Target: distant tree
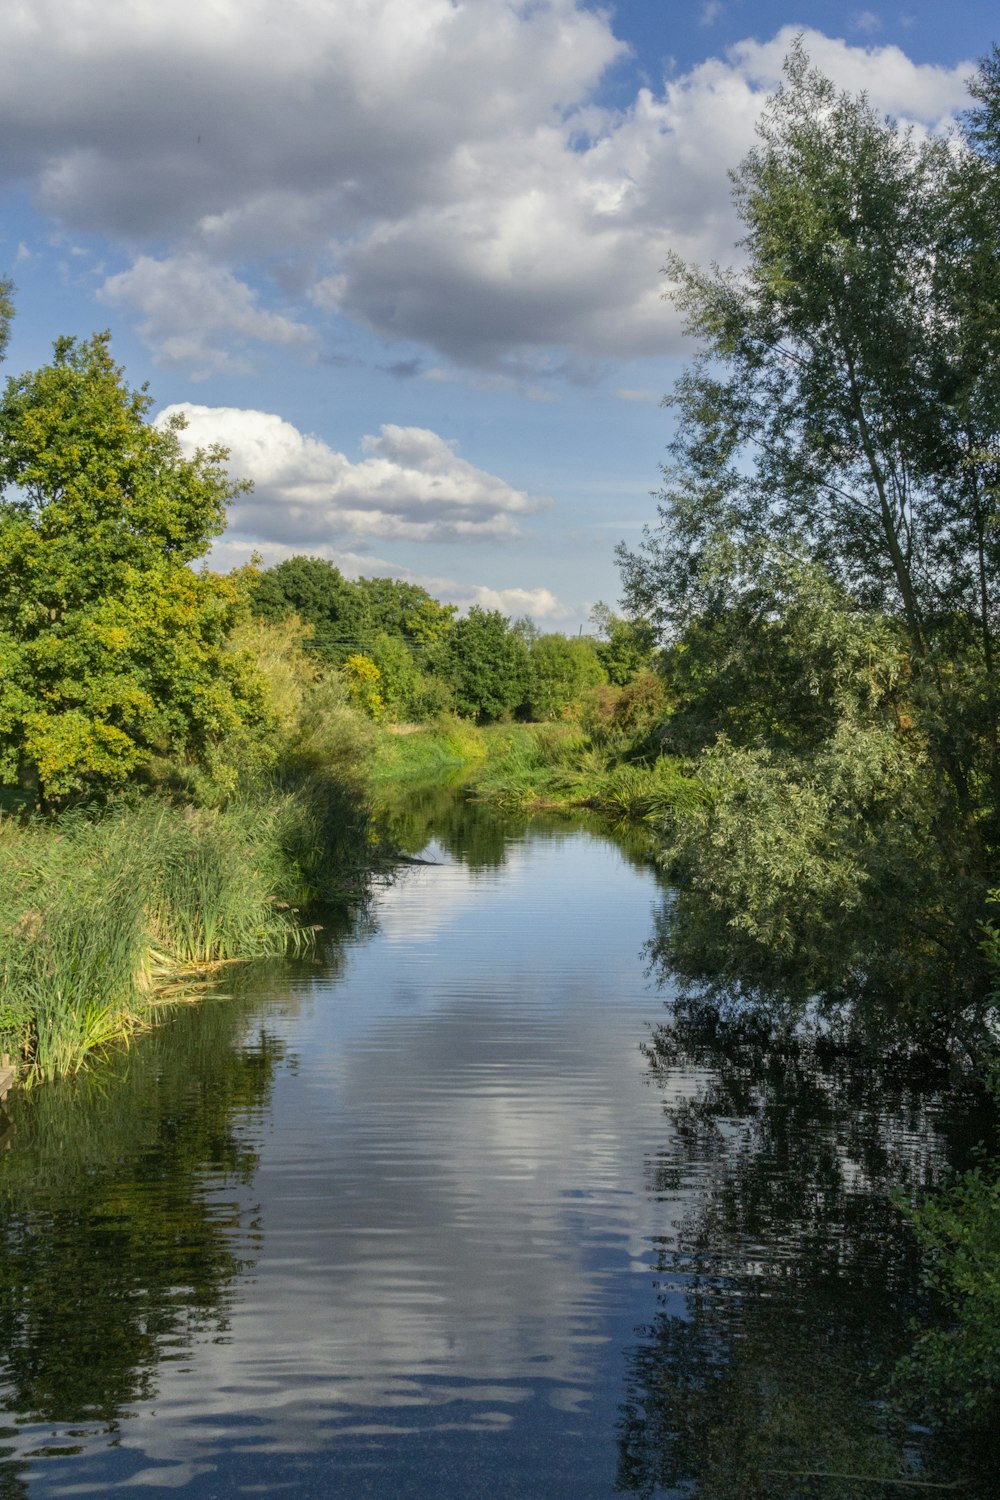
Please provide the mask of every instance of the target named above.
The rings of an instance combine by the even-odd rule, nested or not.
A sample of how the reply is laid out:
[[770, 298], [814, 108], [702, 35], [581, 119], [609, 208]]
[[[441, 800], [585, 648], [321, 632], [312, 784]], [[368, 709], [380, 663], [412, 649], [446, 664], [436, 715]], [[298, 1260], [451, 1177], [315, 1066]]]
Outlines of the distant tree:
[[0, 358], [4, 356], [9, 337], [9, 326], [13, 313], [13, 304], [12, 300], [13, 284], [9, 280], [0, 278]]
[[432, 647], [446, 635], [456, 612], [456, 606], [441, 603], [418, 585], [385, 577], [363, 578], [357, 580], [356, 587], [366, 603], [370, 627], [375, 632], [382, 631], [391, 636], [401, 637], [418, 646]]
[[622, 687], [639, 673], [651, 669], [656, 641], [656, 633], [649, 621], [641, 617], [624, 617], [613, 612], [606, 603], [599, 601], [592, 609], [590, 618], [600, 637], [596, 646], [597, 656], [607, 675], [608, 681]]
[[474, 605], [467, 615], [453, 623], [445, 644], [441, 667], [453, 686], [459, 713], [482, 722], [491, 722], [510, 714], [525, 701], [529, 683], [530, 665], [528, 652], [522, 640], [511, 631], [509, 619], [498, 611], [488, 611]]
[[515, 620], [511, 626], [512, 633], [519, 637], [530, 650], [540, 637], [542, 632], [535, 622], [528, 616], [521, 616]]
[[407, 718], [412, 712], [420, 691], [421, 675], [413, 654], [405, 639], [382, 630], [373, 636], [367, 653], [380, 672], [380, 689], [388, 714], [395, 719]]
[[365, 646], [372, 631], [372, 618], [367, 598], [356, 584], [346, 579], [333, 563], [320, 558], [297, 555], [266, 570], [260, 575], [252, 596], [252, 610], [262, 618], [276, 622], [293, 612], [313, 628], [312, 647], [331, 661], [342, 661]]
[[543, 721], [565, 717], [573, 711], [579, 712], [581, 701], [587, 690], [607, 681], [607, 676], [598, 656], [596, 643], [589, 638], [570, 637], [557, 633], [537, 635], [530, 649], [530, 676], [529, 701], [531, 717]]
[[382, 690], [382, 675], [376, 663], [369, 657], [361, 653], [353, 653], [344, 661], [340, 670], [346, 682], [351, 701], [372, 719], [381, 720], [386, 716], [387, 706]]
[[224, 527], [227, 502], [242, 488], [227, 477], [225, 451], [214, 447], [185, 459], [178, 438], [181, 419], [158, 431], [145, 421], [152, 400], [144, 390], [130, 390], [110, 355], [107, 334], [86, 341], [58, 340], [52, 364], [8, 382], [0, 406], [0, 569], [0, 781], [35, 786], [44, 802], [123, 782], [154, 754], [181, 754], [219, 766], [225, 764], [227, 740], [267, 719], [262, 685], [247, 656], [228, 649], [228, 634], [245, 604], [239, 583], [189, 566]]

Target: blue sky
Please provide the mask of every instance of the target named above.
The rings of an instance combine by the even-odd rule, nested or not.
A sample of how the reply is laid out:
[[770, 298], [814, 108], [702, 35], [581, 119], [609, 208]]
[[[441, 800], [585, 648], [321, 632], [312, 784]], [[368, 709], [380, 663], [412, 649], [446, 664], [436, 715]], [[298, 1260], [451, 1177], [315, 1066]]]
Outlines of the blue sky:
[[879, 8], [721, 0], [624, 0], [612, 7], [559, 0], [180, 0], [167, 8], [146, 0], [34, 0], [5, 18], [0, 90], [4, 148], [0, 156], [0, 267], [18, 286], [8, 374], [45, 362], [54, 337], [108, 327], [132, 382], [149, 381], [158, 409], [185, 408], [191, 441], [227, 443], [235, 471], [256, 481], [252, 498], [237, 502], [213, 560], [226, 568], [258, 550], [268, 562], [301, 550], [334, 559], [348, 572], [409, 577], [464, 607], [477, 601], [556, 629], [576, 629], [595, 600], [618, 597], [613, 547], [650, 521], [670, 420], [659, 404], [686, 357], [675, 314], [661, 296], [663, 256], [672, 247], [690, 260], [732, 259], [734, 234], [726, 174], [753, 142], [753, 123], [798, 30], [817, 65], [894, 116], [939, 129], [964, 104], [964, 80], [1000, 32], [986, 3]]

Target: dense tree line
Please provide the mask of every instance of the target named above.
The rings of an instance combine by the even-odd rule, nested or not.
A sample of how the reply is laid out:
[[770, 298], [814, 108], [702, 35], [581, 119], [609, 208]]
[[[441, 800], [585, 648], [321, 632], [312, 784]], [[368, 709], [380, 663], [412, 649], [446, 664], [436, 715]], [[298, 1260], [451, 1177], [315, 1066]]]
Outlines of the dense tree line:
[[374, 717], [422, 721], [441, 712], [453, 712], [482, 724], [513, 717], [539, 721], [578, 717], [597, 686], [609, 683], [623, 687], [653, 663], [653, 633], [647, 622], [618, 615], [602, 604], [594, 608], [595, 635], [567, 636], [557, 632], [542, 632], [528, 619], [512, 621], [500, 611], [474, 606], [459, 619], [454, 605], [443, 604], [418, 585], [385, 577], [347, 579], [332, 561], [298, 555], [261, 572], [254, 583], [250, 606], [259, 617], [275, 623], [293, 614], [311, 629], [310, 646], [323, 661], [342, 670], [357, 704]]
[[[285, 639], [284, 678], [296, 663], [302, 693], [324, 678], [369, 718], [420, 721], [453, 712], [483, 724], [510, 717], [542, 719], [578, 716], [588, 693], [609, 679], [623, 683], [651, 658], [652, 641], [606, 610], [597, 621], [602, 638], [540, 634], [527, 620], [513, 623], [499, 611], [474, 607], [463, 617], [415, 584], [387, 578], [346, 579], [334, 563], [298, 556], [265, 570], [251, 566], [223, 576], [199, 561], [224, 527], [228, 503], [247, 485], [229, 478], [224, 450], [215, 446], [185, 457], [180, 442], [181, 418], [164, 428], [149, 423], [150, 394], [130, 387], [112, 357], [107, 334], [82, 341], [59, 339], [51, 364], [9, 380], [0, 399], [0, 717], [0, 785], [15, 788], [28, 802], [51, 808], [135, 784], [158, 766], [187, 766], [225, 791], [250, 764], [274, 761], [280, 717], [263, 663]], [[5, 346], [12, 309], [10, 285], [0, 285], [0, 354]], [[251, 618], [273, 634], [266, 639], [247, 626]]]

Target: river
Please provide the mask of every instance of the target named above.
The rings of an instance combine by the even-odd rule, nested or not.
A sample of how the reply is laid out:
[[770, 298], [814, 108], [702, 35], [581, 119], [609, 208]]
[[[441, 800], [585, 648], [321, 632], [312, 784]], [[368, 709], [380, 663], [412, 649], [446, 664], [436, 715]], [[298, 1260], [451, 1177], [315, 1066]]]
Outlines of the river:
[[[648, 978], [645, 947], [666, 894], [645, 859], [600, 828], [549, 817], [510, 819], [452, 798], [410, 842], [421, 856], [323, 935], [312, 957], [232, 971], [222, 994], [179, 1011], [151, 1036], [79, 1081], [11, 1099], [0, 1172], [0, 1497], [178, 1493], [191, 1500], [236, 1496], [401, 1500], [609, 1500], [613, 1495], [800, 1496], [812, 1472], [915, 1473], [923, 1437], [894, 1427], [878, 1397], [920, 1296], [915, 1253], [886, 1189], [933, 1184], [970, 1125], [943, 1087], [902, 1077], [875, 1085], [870, 1069], [729, 1044], [712, 1049], [661, 1031], [670, 998]], [[823, 1496], [860, 1493], [824, 1480]]]

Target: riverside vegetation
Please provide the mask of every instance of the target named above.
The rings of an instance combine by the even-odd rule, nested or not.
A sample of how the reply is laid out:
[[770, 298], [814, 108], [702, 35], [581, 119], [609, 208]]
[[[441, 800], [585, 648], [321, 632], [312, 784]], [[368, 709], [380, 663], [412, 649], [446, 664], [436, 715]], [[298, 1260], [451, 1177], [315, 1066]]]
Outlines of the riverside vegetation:
[[[834, 88], [796, 48], [761, 121], [759, 143], [734, 174], [735, 203], [745, 230], [739, 271], [667, 263], [670, 288], [701, 351], [670, 399], [678, 420], [657, 523], [636, 550], [621, 549], [625, 615], [597, 608], [592, 637], [565, 638], [478, 608], [462, 618], [415, 586], [388, 579], [346, 580], [332, 563], [307, 557], [224, 576], [191, 567], [221, 528], [234, 487], [219, 449], [183, 458], [176, 429], [147, 424], [148, 396], [128, 390], [103, 338], [57, 344], [53, 365], [10, 383], [0, 407], [0, 565], [8, 582], [0, 608], [0, 771], [10, 799], [0, 830], [4, 1042], [40, 1077], [73, 1070], [89, 1050], [141, 1023], [151, 998], [223, 961], [310, 942], [311, 906], [362, 882], [380, 847], [371, 809], [382, 787], [420, 776], [470, 775], [477, 794], [510, 805], [582, 803], [641, 820], [677, 888], [649, 948], [652, 965], [681, 982], [675, 1025], [772, 1040], [930, 1057], [996, 1091], [1000, 933], [994, 921], [1000, 829], [1000, 686], [997, 662], [1000, 465], [1000, 51], [972, 79], [971, 107], [950, 138], [916, 136]], [[988, 1149], [979, 1167], [929, 1202], [904, 1201], [929, 1267], [928, 1325], [897, 1378], [956, 1425], [990, 1427], [1000, 1406], [1000, 1170]]]
[[[483, 765], [515, 776], [528, 755], [536, 767], [563, 764], [572, 729], [597, 690], [608, 721], [631, 714], [635, 675], [653, 661], [650, 629], [601, 613], [602, 638], [570, 639], [477, 608], [463, 619], [416, 586], [389, 579], [346, 580], [332, 563], [300, 556], [266, 571], [253, 564], [224, 577], [198, 561], [224, 525], [227, 504], [243, 486], [229, 477], [221, 448], [183, 456], [177, 423], [151, 424], [148, 393], [130, 389], [102, 334], [84, 343], [59, 339], [51, 365], [9, 381], [0, 403], [0, 564], [5, 582], [0, 608], [0, 1044], [29, 1082], [75, 1073], [91, 1056], [149, 1024], [157, 1003], [197, 992], [222, 964], [299, 949], [312, 943], [318, 907], [363, 889], [368, 872], [386, 858], [374, 808], [378, 788]], [[489, 726], [514, 717], [563, 721], [544, 733], [523, 723], [491, 736]], [[0, 289], [0, 350], [12, 311], [7, 285]], [[648, 669], [637, 697], [660, 692]]]

